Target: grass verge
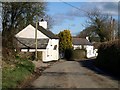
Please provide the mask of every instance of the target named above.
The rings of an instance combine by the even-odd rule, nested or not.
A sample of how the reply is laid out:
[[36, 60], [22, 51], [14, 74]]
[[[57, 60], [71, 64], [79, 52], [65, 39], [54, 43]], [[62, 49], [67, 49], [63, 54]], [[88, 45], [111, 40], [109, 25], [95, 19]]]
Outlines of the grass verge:
[[3, 89], [12, 88], [16, 88], [21, 82], [22, 84], [22, 81], [28, 77], [30, 75], [31, 75], [34, 70], [34, 66], [35, 67], [33, 63], [31, 61], [19, 59], [16, 59], [15, 64], [10, 64], [12, 65], [7, 64], [3, 67], [2, 72], [3, 76], [2, 77], [2, 87]]

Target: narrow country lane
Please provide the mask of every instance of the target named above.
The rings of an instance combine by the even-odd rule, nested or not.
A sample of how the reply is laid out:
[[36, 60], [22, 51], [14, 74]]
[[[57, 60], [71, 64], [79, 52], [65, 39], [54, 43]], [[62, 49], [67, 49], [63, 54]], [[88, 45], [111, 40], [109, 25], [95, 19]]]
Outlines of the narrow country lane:
[[110, 77], [106, 76], [96, 73], [90, 69], [87, 68], [82, 65], [82, 63], [74, 61], [63, 61], [65, 62], [61, 62], [56, 64], [45, 70], [39, 78], [34, 81], [31, 85], [33, 88], [118, 88], [118, 81], [116, 80], [111, 79]]

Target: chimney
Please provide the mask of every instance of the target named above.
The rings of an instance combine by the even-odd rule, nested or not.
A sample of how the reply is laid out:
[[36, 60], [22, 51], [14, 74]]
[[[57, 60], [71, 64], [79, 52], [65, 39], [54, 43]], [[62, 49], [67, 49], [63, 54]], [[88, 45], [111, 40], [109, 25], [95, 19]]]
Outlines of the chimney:
[[87, 35], [86, 39], [89, 41], [89, 37]]
[[47, 21], [44, 21], [44, 19], [41, 19], [40, 23], [39, 21], [39, 26], [41, 26], [45, 29], [47, 29]]

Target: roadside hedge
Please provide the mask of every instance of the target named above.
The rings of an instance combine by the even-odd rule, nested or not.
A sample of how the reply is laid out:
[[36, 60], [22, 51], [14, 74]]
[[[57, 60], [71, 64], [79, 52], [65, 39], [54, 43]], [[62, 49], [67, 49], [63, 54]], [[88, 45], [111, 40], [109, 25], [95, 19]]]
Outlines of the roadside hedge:
[[118, 75], [120, 72], [119, 68], [120, 58], [120, 40], [114, 40], [116, 41], [106, 42], [101, 44], [98, 50], [98, 55], [96, 59], [96, 63], [95, 61], [96, 66], [97, 66], [111, 72]]
[[73, 59], [76, 60], [86, 59], [86, 50], [84, 49], [77, 49], [73, 51]]
[[72, 60], [73, 58], [73, 49], [69, 48], [70, 49], [66, 49], [64, 53], [64, 58], [67, 60]]
[[86, 50], [84, 49], [75, 49], [77, 50], [70, 49], [66, 49], [65, 52], [65, 59], [68, 60], [74, 60], [78, 61], [82, 59], [86, 59]]

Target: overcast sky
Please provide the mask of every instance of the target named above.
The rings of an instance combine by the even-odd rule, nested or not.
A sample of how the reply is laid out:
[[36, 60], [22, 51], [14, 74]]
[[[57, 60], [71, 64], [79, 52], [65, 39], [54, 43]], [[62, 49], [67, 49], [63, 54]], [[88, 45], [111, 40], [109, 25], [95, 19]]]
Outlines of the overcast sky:
[[[100, 10], [102, 13], [111, 15], [116, 19], [118, 19], [118, 2], [66, 2], [68, 3], [60, 2], [48, 2], [47, 10], [48, 8], [47, 14], [51, 16], [54, 21], [54, 24], [52, 29], [51, 30], [55, 33], [57, 34], [58, 33], [63, 30], [67, 29], [71, 29], [70, 30], [72, 34], [72, 35], [76, 35], [77, 34], [85, 28], [83, 25], [86, 23], [87, 18], [85, 16], [85, 11], [89, 11], [95, 8], [101, 9]], [[103, 1], [101, 0], [96, 0], [99, 1]], [[61, 0], [64, 1], [66, 0]], [[95, 0], [90, 0], [93, 1]]]

